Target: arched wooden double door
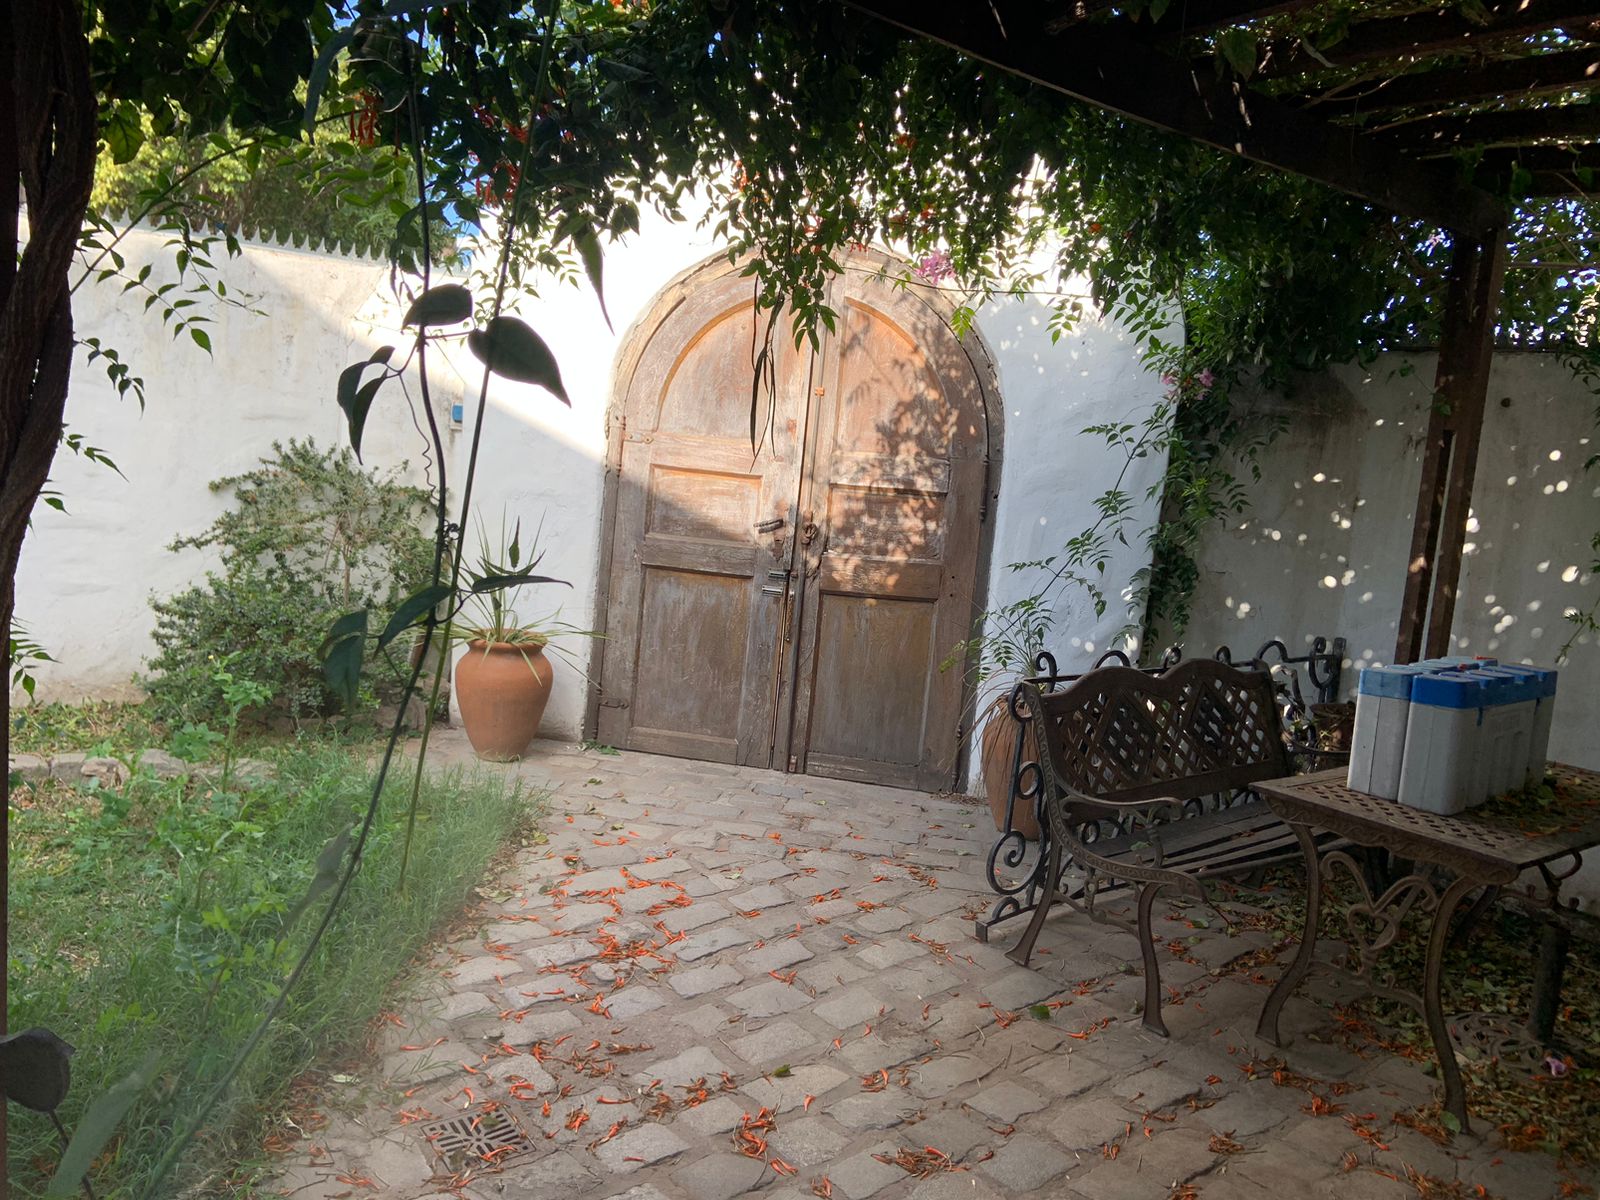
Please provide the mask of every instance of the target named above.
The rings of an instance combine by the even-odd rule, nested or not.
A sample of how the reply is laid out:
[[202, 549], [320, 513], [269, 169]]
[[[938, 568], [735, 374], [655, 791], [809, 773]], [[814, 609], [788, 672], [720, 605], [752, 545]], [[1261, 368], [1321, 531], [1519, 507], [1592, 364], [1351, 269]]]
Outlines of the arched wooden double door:
[[830, 304], [839, 319], [817, 348], [795, 349], [786, 314], [775, 331], [775, 386], [761, 389], [756, 453], [750, 444], [753, 364], [767, 320], [753, 309], [753, 281], [730, 274], [693, 277], [664, 298], [656, 324], [643, 329], [624, 372], [599, 715], [598, 738], [619, 747], [927, 789], [952, 786], [959, 748], [964, 670], [939, 668], [973, 620], [988, 445], [984, 385], [969, 351], [925, 299], [874, 274], [881, 259], [860, 260], [835, 282]]

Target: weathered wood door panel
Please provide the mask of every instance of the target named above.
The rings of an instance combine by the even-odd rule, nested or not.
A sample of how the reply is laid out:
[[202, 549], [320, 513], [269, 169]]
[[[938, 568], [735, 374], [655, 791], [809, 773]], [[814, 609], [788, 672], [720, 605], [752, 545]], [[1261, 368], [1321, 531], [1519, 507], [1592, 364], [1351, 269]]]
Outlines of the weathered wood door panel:
[[791, 753], [796, 766], [811, 773], [930, 789], [950, 786], [956, 769], [964, 672], [938, 670], [951, 647], [966, 638], [973, 615], [986, 434], [981, 386], [966, 352], [943, 320], [923, 302], [870, 275], [851, 274], [835, 288], [836, 331], [822, 344], [815, 444], [802, 484], [801, 517], [804, 564]]
[[800, 454], [799, 421], [791, 415], [805, 388], [808, 361], [787, 343], [779, 363], [779, 387], [768, 402], [775, 405], [772, 432], [756, 455], [750, 449], [751, 346], [758, 344], [751, 283], [732, 278], [698, 292], [665, 319], [639, 355], [624, 410], [599, 726], [600, 739], [614, 745], [725, 762], [771, 766], [775, 727], [778, 655]]
[[749, 445], [753, 348], [759, 345], [748, 279], [725, 279], [687, 291], [640, 351], [625, 398], [598, 736], [609, 744], [931, 790], [954, 781], [963, 698], [961, 670], [938, 670], [950, 648], [966, 636], [972, 619], [987, 441], [982, 387], [969, 356], [941, 317], [921, 299], [857, 270], [837, 281], [831, 303], [840, 321], [813, 355], [779, 332], [771, 412], [757, 414], [767, 432], [756, 455]]

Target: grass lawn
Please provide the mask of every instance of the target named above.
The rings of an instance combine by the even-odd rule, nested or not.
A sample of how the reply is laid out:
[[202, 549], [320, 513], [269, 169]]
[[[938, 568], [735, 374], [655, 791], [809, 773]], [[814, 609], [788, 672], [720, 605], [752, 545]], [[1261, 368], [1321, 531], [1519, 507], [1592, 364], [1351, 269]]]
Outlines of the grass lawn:
[[[131, 1110], [118, 1137], [97, 1164], [94, 1182], [99, 1197], [143, 1197], [153, 1168], [264, 1013], [323, 912], [325, 896], [296, 921], [286, 921], [307, 890], [319, 852], [366, 809], [371, 748], [306, 744], [251, 752], [272, 762], [271, 779], [159, 779], [137, 773], [121, 789], [93, 790], [54, 782], [12, 789], [9, 1029], [46, 1025], [77, 1047], [71, 1092], [59, 1115], [70, 1131], [88, 1103], [128, 1073], [153, 1049], [161, 1057], [156, 1081]], [[528, 826], [536, 806], [527, 795], [487, 774], [439, 773], [426, 782], [404, 890], [398, 878], [410, 785], [403, 772], [391, 781], [360, 872], [307, 975], [184, 1161], [155, 1194], [230, 1194], [238, 1165], [255, 1157], [265, 1118], [309, 1065], [360, 1044], [395, 978], [441, 926], [460, 912], [497, 852]], [[16, 748], [121, 750], [130, 759], [152, 742], [137, 717], [102, 713], [78, 718], [56, 714], [62, 728], [45, 737], [36, 714]], [[11, 1107], [10, 1181], [14, 1197], [40, 1196], [53, 1171], [60, 1145], [47, 1118]]]

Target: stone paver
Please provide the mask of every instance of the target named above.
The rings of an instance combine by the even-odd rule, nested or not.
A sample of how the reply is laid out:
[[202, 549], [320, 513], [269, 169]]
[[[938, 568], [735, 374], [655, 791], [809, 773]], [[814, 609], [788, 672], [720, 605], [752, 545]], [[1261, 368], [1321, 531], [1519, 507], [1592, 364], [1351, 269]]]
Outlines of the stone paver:
[[[499, 769], [549, 791], [544, 843], [519, 850], [473, 919], [392, 1005], [402, 1027], [384, 1027], [361, 1083], [326, 1099], [330, 1124], [285, 1157], [266, 1190], [307, 1200], [350, 1193], [349, 1179], [374, 1178], [379, 1197], [425, 1200], [455, 1174], [422, 1135], [428, 1121], [496, 1105], [516, 1117], [530, 1137], [520, 1154], [478, 1169], [462, 1195], [475, 1199], [800, 1200], [828, 1191], [842, 1200], [1113, 1200], [1167, 1196], [1187, 1182], [1202, 1196], [1409, 1200], [1406, 1166], [1518, 1200], [1558, 1197], [1562, 1179], [1547, 1156], [1507, 1151], [1493, 1135], [1442, 1149], [1395, 1123], [1395, 1114], [1432, 1099], [1435, 1084], [1415, 1064], [1379, 1055], [1363, 1060], [1334, 1042], [1331, 1013], [1301, 997], [1285, 1010], [1286, 1050], [1258, 1045], [1253, 1030], [1264, 990], [1231, 962], [1267, 944], [1252, 928], [1191, 927], [1178, 905], [1158, 905], [1158, 932], [1179, 940], [1164, 970], [1170, 1040], [1144, 1034], [1135, 1007], [1142, 994], [1134, 939], [1066, 912], [1048, 925], [1032, 970], [1004, 958], [1022, 923], [997, 929], [993, 946], [974, 940], [971, 919], [994, 901], [981, 874], [993, 833], [987, 810], [963, 799], [543, 742], [524, 763]], [[1382, 1135], [1369, 1143], [1339, 1117], [1311, 1117], [1303, 1088], [1276, 1086], [1270, 1069], [1240, 1070], [1277, 1056], [1301, 1074], [1352, 1085], [1344, 1100]], [[959, 1171], [907, 1172], [894, 1158], [936, 1152]], [[447, 729], [434, 742], [444, 761], [469, 762], [464, 738]], [[1249, 1152], [1225, 1156], [1211, 1149], [1213, 1135], [1228, 1135]]]

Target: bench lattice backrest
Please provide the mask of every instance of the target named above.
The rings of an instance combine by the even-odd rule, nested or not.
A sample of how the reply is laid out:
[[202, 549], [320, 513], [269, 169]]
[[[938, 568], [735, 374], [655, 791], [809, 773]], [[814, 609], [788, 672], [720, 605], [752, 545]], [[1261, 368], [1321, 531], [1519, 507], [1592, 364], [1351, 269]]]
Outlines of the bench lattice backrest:
[[1035, 695], [1055, 782], [1088, 796], [1104, 800], [1131, 801], [1169, 797], [1182, 800], [1230, 791], [1290, 773], [1269, 673], [1198, 659], [1184, 662], [1159, 677], [1118, 666], [1096, 669], [1060, 691]]

